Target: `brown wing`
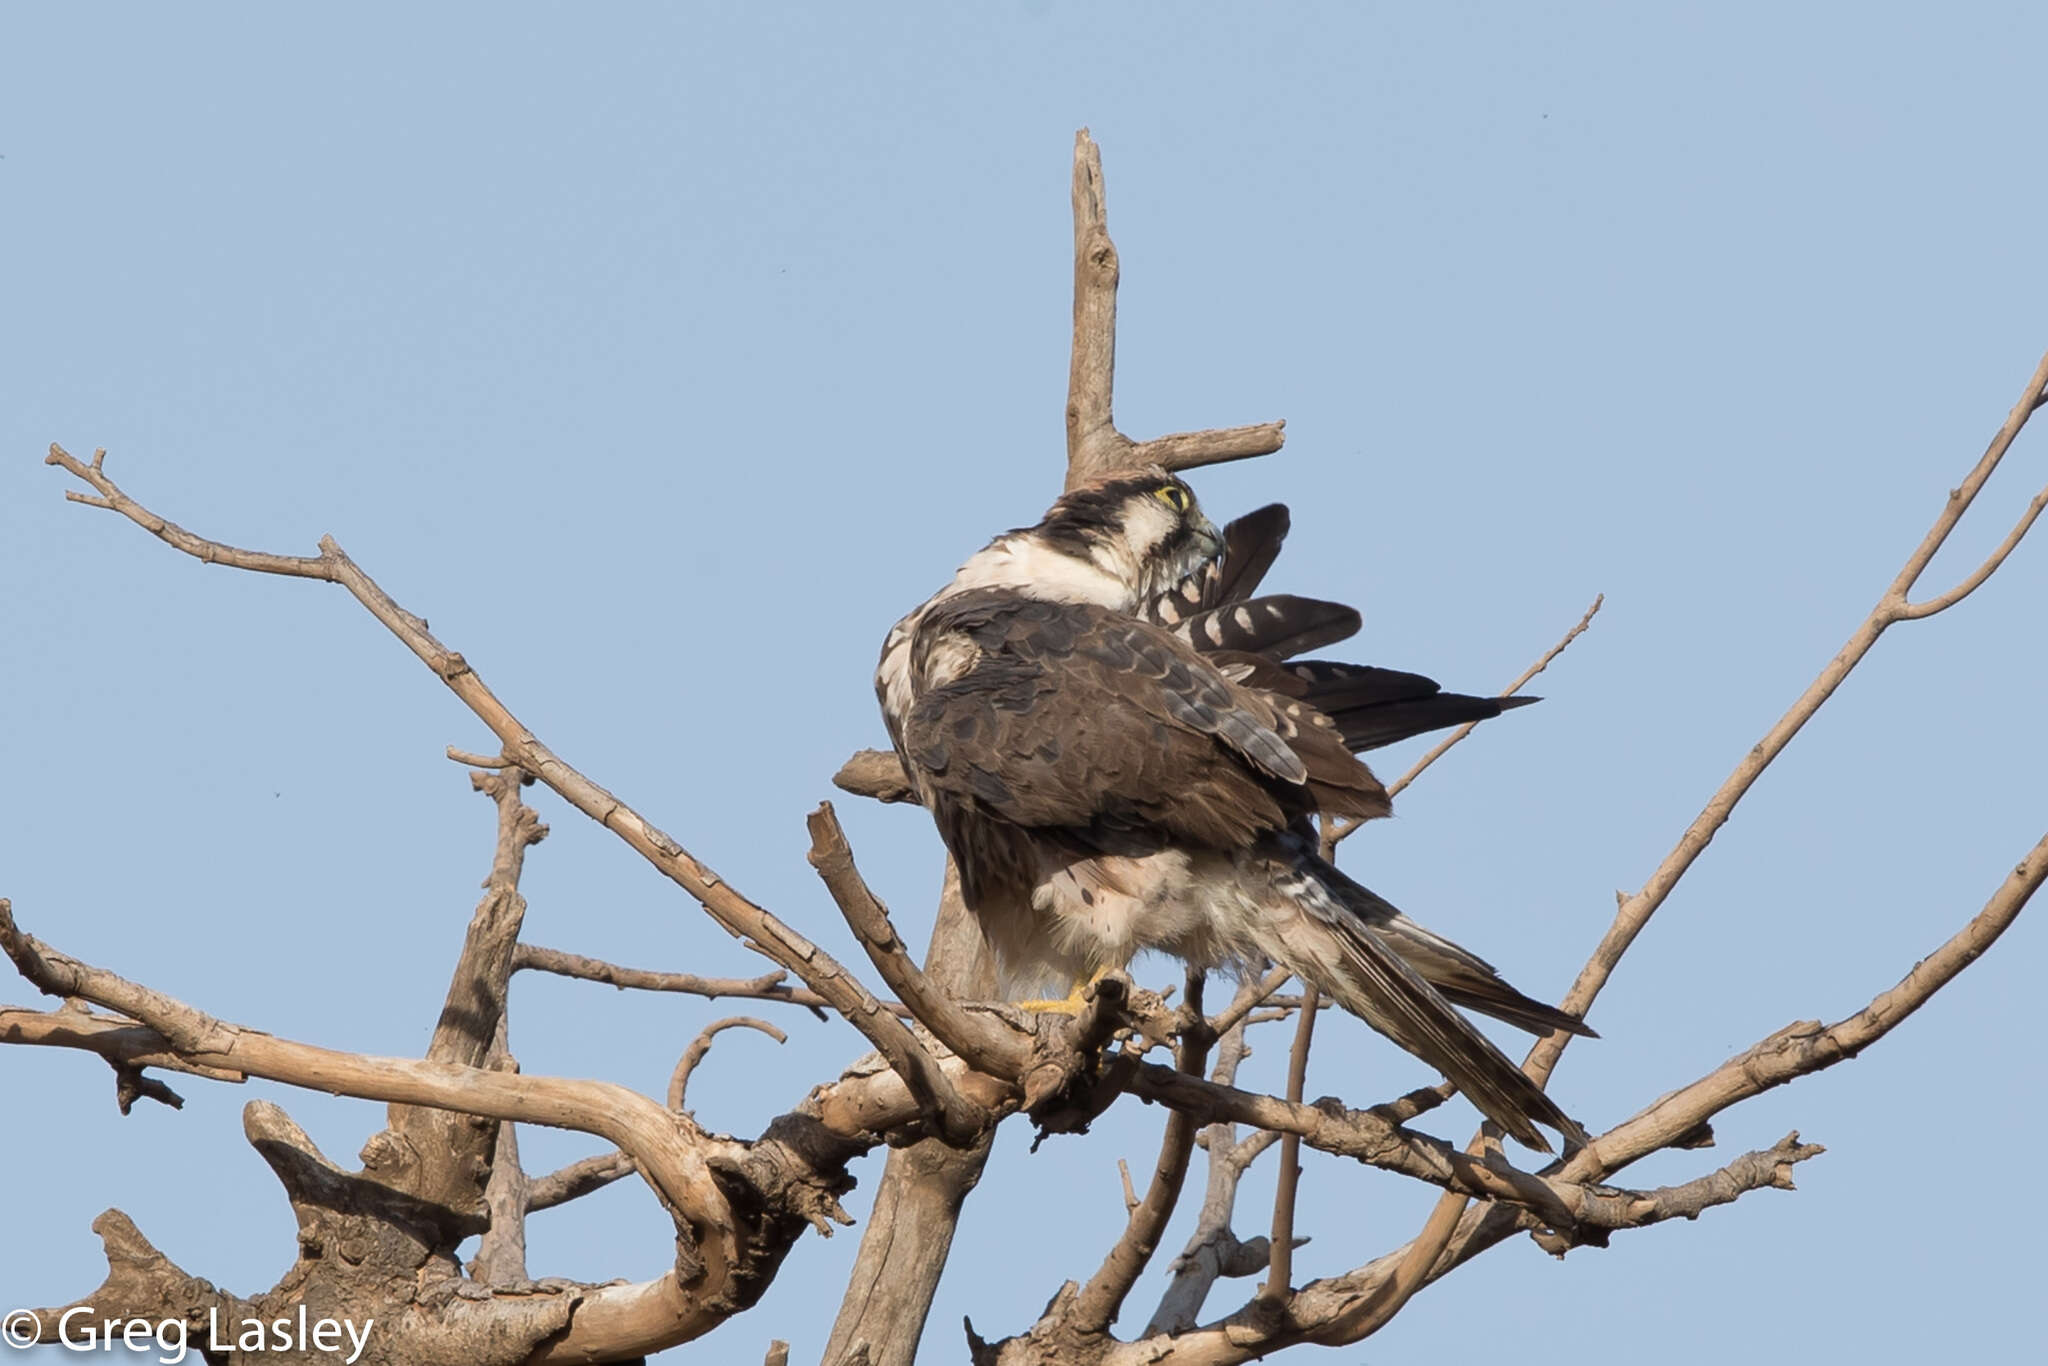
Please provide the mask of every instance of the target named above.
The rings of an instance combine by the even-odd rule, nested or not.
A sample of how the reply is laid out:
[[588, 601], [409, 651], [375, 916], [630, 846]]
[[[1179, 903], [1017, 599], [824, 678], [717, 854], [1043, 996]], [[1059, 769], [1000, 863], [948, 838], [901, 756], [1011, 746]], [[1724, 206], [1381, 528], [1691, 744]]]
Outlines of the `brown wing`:
[[1185, 643], [1157, 627], [1099, 607], [1035, 601], [996, 590], [959, 595], [936, 608], [919, 627], [920, 659], [971, 649], [973, 661], [960, 676], [929, 690], [912, 709], [904, 731], [904, 753], [928, 788], [1017, 825], [1093, 831], [1102, 841], [1145, 830], [1217, 848], [1236, 847], [1289, 823], [1328, 801], [1337, 809], [1384, 809], [1384, 790], [1348, 752], [1334, 726], [1300, 703], [1233, 684]]

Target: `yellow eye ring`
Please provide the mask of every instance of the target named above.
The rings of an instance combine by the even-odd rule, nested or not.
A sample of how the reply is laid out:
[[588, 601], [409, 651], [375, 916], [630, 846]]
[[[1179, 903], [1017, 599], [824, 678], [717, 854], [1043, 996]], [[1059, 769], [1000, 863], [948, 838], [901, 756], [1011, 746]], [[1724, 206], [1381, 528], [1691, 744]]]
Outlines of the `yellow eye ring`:
[[1187, 492], [1183, 486], [1176, 484], [1164, 484], [1154, 490], [1154, 496], [1178, 513], [1186, 513], [1190, 500]]

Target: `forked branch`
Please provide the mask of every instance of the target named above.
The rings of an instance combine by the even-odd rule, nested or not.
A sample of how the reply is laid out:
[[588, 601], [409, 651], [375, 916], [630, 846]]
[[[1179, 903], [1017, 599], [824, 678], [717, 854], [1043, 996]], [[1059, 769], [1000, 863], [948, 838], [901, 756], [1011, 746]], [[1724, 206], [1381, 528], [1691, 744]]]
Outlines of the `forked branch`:
[[177, 549], [205, 561], [253, 571], [324, 580], [342, 585], [448, 686], [499, 739], [505, 759], [549, 786], [573, 806], [614, 833], [698, 901], [723, 928], [794, 973], [859, 1029], [904, 1077], [912, 1092], [947, 1132], [971, 1132], [979, 1119], [952, 1089], [930, 1051], [854, 977], [823, 950], [741, 894], [638, 813], [553, 753], [500, 702], [460, 654], [447, 648], [428, 631], [425, 621], [400, 607], [329, 537], [322, 537], [319, 556], [293, 557], [243, 550], [193, 535], [128, 497], [103, 471], [103, 451], [88, 466], [53, 444], [47, 460], [91, 485], [98, 495], [90, 504], [120, 513]]

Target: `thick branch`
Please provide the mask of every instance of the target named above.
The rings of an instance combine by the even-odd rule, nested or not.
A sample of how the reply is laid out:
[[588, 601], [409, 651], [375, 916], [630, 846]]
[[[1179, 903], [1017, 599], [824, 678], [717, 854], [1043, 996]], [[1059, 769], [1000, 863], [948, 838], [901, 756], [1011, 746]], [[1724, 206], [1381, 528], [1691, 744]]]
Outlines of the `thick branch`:
[[[544, 838], [548, 830], [520, 797], [525, 777], [516, 767], [471, 773], [472, 787], [493, 799], [497, 820], [492, 862], [483, 897], [474, 912], [426, 1056], [429, 1061], [475, 1067], [484, 1067], [501, 1032], [513, 955], [527, 905], [518, 888], [526, 849]], [[379, 1179], [450, 1212], [441, 1236], [443, 1252], [483, 1226], [485, 1193], [498, 1140], [496, 1124], [440, 1109], [393, 1105], [386, 1120], [395, 1144], [366, 1149], [381, 1154]]]
[[731, 1212], [710, 1174], [697, 1128], [644, 1097], [610, 1083], [517, 1075], [452, 1064], [351, 1054], [299, 1043], [224, 1022], [128, 980], [56, 952], [17, 929], [9, 903], [0, 899], [0, 946], [26, 979], [46, 994], [77, 997], [130, 1016], [162, 1037], [164, 1049], [188, 1062], [324, 1092], [591, 1132], [630, 1152], [691, 1241], [700, 1272], [686, 1291], [679, 1285], [660, 1293], [672, 1308], [689, 1308], [672, 1321], [671, 1345], [709, 1330], [729, 1311], [716, 1308], [728, 1288], [737, 1236]]
[[897, 755], [892, 751], [862, 749], [851, 756], [833, 776], [834, 785], [852, 794], [869, 797], [887, 803], [920, 804], [917, 794]]
[[101, 469], [98, 456], [90, 467], [53, 445], [46, 462], [59, 465], [97, 490], [105, 507], [122, 513], [178, 549], [207, 561], [256, 571], [322, 579], [342, 585], [449, 687], [500, 740], [505, 758], [542, 781], [580, 811], [607, 828], [698, 901], [725, 930], [791, 970], [858, 1028], [907, 1080], [928, 1110], [952, 1127], [959, 1127], [958, 1097], [933, 1088], [941, 1079], [928, 1050], [855, 978], [823, 950], [733, 888], [637, 812], [554, 754], [501, 703], [460, 654], [446, 648], [429, 632], [425, 622], [399, 606], [329, 537], [322, 538], [318, 557], [298, 558], [247, 552], [196, 537], [129, 499]]
[[896, 991], [915, 1018], [952, 1050], [986, 1073], [1008, 1077], [1018, 1076], [1029, 1063], [1029, 1047], [1019, 1035], [986, 1013], [966, 1011], [951, 995], [928, 982], [894, 930], [886, 909], [860, 877], [849, 845], [830, 803], [822, 803], [807, 821], [812, 840], [808, 858], [885, 982]]
[[[827, 1363], [866, 1361], [869, 1366], [913, 1366], [921, 1336], [950, 1252], [963, 1204], [980, 1179], [994, 1139], [993, 1126], [976, 1144], [962, 1150], [932, 1138], [890, 1150], [823, 1358]], [[949, 858], [924, 968], [928, 982], [958, 999], [988, 999], [997, 983], [992, 955], [976, 921], [964, 907], [957, 870]], [[985, 1079], [968, 1072], [957, 1056], [951, 1064], [963, 1070], [962, 1090], [969, 1091]], [[983, 1104], [999, 1104], [1004, 1097], [992, 1087]]]

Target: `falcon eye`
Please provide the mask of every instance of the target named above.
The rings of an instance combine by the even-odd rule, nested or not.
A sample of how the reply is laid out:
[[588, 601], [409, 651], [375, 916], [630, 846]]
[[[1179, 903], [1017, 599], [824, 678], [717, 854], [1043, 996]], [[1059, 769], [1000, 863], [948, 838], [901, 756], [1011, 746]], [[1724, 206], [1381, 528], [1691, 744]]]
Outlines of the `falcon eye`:
[[1154, 496], [1178, 513], [1186, 513], [1190, 500], [1185, 488], [1177, 484], [1166, 484], [1154, 489]]

